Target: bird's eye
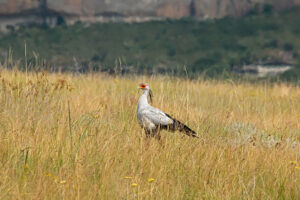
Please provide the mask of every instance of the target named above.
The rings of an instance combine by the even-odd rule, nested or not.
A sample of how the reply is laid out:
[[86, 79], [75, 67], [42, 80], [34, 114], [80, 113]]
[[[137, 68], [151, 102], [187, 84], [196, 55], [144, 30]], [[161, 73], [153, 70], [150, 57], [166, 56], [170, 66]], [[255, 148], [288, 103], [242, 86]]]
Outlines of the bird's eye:
[[147, 86], [145, 84], [141, 84], [140, 86], [141, 88], [145, 88]]

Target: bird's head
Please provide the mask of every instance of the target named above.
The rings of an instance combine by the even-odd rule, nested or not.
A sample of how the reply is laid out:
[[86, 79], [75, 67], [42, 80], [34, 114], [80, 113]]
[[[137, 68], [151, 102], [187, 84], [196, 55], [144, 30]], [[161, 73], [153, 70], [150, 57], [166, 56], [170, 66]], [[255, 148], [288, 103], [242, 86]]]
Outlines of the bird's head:
[[149, 95], [150, 101], [151, 103], [152, 101], [152, 99], [153, 95], [151, 90], [148, 84], [144, 83], [143, 83], [139, 84], [139, 85], [137, 89], [140, 89], [144, 92], [142, 93], [147, 93]]
[[138, 89], [146, 90], [150, 90], [149, 84], [148, 86], [146, 83], [141, 83], [140, 85], [139, 83]]

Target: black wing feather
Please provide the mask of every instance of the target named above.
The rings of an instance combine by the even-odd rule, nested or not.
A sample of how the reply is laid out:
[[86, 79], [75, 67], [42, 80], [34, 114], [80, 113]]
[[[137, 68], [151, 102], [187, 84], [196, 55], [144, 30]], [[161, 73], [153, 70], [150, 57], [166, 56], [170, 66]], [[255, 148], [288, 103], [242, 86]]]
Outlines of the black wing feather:
[[199, 138], [197, 135], [197, 133], [190, 128], [189, 127], [178, 120], [170, 116], [169, 114], [165, 113], [167, 117], [171, 118], [173, 120], [173, 124], [167, 125], [160, 125], [161, 130], [162, 129], [171, 130], [169, 131], [174, 131], [178, 130], [178, 131], [182, 132], [187, 135], [190, 136], [194, 137]]

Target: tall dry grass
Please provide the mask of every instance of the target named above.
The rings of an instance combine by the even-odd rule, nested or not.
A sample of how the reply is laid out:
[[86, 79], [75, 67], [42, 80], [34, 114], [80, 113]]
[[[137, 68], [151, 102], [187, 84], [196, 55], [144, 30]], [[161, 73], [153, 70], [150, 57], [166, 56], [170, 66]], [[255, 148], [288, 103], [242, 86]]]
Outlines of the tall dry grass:
[[[25, 74], [18, 71], [10, 71], [2, 70], [0, 80], [0, 199], [300, 199], [300, 88], [282, 84], [272, 85], [266, 84], [254, 85], [242, 83], [197, 80], [193, 81], [166, 77], [152, 77], [114, 78], [99, 74], [79, 75], [32, 73]], [[161, 143], [154, 140], [147, 141], [136, 119], [136, 106], [140, 94], [136, 89], [138, 82], [148, 82], [154, 91], [154, 105], [186, 123], [198, 133], [200, 139], [189, 138], [178, 133], [163, 132]]]

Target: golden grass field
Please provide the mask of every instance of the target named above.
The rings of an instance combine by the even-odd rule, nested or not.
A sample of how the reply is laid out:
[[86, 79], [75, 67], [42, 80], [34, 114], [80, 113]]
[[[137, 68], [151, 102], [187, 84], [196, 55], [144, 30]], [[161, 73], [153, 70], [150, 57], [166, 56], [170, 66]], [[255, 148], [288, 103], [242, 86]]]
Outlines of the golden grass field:
[[[0, 199], [159, 199], [296, 199], [300, 199], [300, 87], [283, 84], [252, 84], [243, 82], [223, 81], [188, 80], [161, 76], [111, 77], [101, 74], [75, 75], [68, 74], [24, 73], [17, 71], [1, 70], [0, 77]], [[173, 133], [163, 132], [161, 142], [154, 139], [147, 140], [136, 119], [136, 107], [140, 92], [136, 88], [140, 82], [148, 82], [154, 94], [153, 105], [185, 123], [197, 132], [200, 139], [190, 138], [177, 132]]]

